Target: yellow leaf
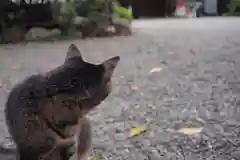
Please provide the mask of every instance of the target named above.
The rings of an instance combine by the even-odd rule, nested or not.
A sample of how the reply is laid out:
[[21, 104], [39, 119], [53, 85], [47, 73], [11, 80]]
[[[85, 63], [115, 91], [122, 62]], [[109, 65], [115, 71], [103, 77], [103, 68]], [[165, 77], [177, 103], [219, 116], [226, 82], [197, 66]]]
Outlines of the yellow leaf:
[[199, 134], [202, 130], [204, 128], [200, 127], [202, 128], [182, 128], [177, 131], [179, 133], [180, 133], [191, 136], [194, 135]]
[[132, 128], [130, 133], [130, 137], [138, 136], [139, 134], [143, 133], [147, 130], [146, 126], [137, 126], [139, 127], [134, 127]]
[[0, 81], [0, 88], [5, 89], [3, 90], [7, 91], [7, 88], [5, 84]]
[[133, 91], [139, 90], [138, 89], [138, 87], [136, 86], [132, 86], [129, 88]]
[[92, 156], [89, 156], [87, 160], [96, 160], [96, 158]]
[[161, 72], [162, 68], [152, 68], [150, 71], [150, 73], [159, 72]]

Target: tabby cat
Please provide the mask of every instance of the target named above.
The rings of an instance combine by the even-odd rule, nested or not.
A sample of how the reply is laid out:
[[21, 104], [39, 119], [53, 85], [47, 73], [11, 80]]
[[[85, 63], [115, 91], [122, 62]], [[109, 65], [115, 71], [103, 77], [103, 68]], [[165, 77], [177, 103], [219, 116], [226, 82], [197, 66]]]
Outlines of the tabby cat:
[[78, 160], [85, 160], [91, 144], [91, 126], [86, 114], [100, 104], [111, 92], [111, 77], [121, 57], [116, 56], [107, 60], [100, 64], [94, 64], [84, 61], [80, 52], [76, 45], [72, 44], [69, 47], [65, 61], [62, 65], [42, 75], [33, 75], [27, 78], [22, 82], [18, 84], [11, 90], [5, 106], [5, 115], [6, 123], [9, 133], [16, 144], [17, 156], [19, 160], [36, 160], [42, 158], [49, 160], [66, 160], [70, 158], [67, 155], [69, 146], [75, 146], [77, 154]]

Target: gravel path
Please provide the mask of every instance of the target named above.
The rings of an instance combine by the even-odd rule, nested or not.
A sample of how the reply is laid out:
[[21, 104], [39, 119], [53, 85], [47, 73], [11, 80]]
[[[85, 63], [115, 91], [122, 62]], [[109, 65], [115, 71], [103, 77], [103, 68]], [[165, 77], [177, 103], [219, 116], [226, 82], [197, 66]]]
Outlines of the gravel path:
[[[240, 137], [239, 132], [240, 112], [238, 108], [240, 100], [240, 42], [239, 35], [240, 19], [214, 19], [208, 18], [199, 20], [144, 20], [134, 22], [135, 34], [131, 37], [120, 37], [99, 39], [83, 41], [66, 41], [51, 43], [31, 43], [27, 45], [4, 46], [0, 47], [0, 78], [6, 85], [8, 89], [15, 83], [28, 75], [38, 71], [43, 71], [62, 63], [67, 47], [70, 43], [76, 43], [83, 52], [85, 59], [94, 62], [99, 62], [111, 56], [120, 55], [121, 61], [114, 76], [114, 91], [105, 102], [90, 114], [92, 121], [94, 132], [93, 149], [92, 154], [96, 159], [107, 160], [148, 160], [215, 160], [240, 160]], [[6, 96], [4, 89], [0, 89], [1, 103], [0, 122], [0, 138], [4, 138], [7, 134], [4, 124], [3, 107]], [[202, 132], [196, 136], [184, 136], [173, 131], [186, 127], [203, 127]], [[129, 137], [129, 130], [134, 126], [147, 125], [147, 132], [133, 138]], [[161, 72], [149, 73], [151, 69], [157, 67], [162, 68]], [[137, 91], [132, 89], [137, 87]], [[4, 154], [0, 159], [4, 159]]]

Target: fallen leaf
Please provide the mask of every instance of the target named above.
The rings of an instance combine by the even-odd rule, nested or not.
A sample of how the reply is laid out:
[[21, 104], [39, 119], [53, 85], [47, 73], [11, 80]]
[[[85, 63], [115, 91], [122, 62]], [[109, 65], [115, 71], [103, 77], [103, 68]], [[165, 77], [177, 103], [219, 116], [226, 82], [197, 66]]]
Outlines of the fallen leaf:
[[136, 86], [130, 86], [130, 88], [133, 92], [134, 91], [138, 90], [138, 87]]
[[202, 131], [203, 128], [202, 127], [200, 128], [182, 128], [177, 131], [179, 133], [180, 133], [191, 136], [198, 134]]
[[134, 127], [131, 129], [130, 136], [131, 137], [137, 136], [142, 133], [146, 132], [147, 128], [146, 126], [137, 126], [139, 127]]
[[150, 70], [150, 73], [159, 72], [163, 69], [161, 68], [154, 68]]
[[96, 158], [92, 156], [89, 156], [87, 160], [96, 160]]
[[5, 84], [2, 82], [0, 82], [0, 88], [2, 88], [5, 92], [9, 92], [7, 88], [6, 84]]

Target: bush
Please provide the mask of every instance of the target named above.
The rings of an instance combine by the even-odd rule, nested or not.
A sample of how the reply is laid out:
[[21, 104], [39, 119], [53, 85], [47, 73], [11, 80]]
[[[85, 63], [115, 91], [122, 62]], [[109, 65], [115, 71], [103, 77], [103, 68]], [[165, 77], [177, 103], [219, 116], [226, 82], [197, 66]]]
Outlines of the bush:
[[78, 16], [84, 17], [88, 17], [91, 12], [100, 12], [100, 13], [104, 12], [105, 6], [104, 7], [104, 3], [105, 5], [104, 0], [83, 0], [85, 1], [81, 0], [75, 0], [76, 11]]
[[[74, 2], [75, 4], [77, 15], [83, 17], [87, 17], [92, 13], [90, 12], [95, 12], [104, 13], [104, 12], [106, 9], [106, 4], [105, 0], [73, 0], [76, 2]], [[127, 19], [129, 22], [132, 21], [133, 17], [131, 13], [125, 8], [120, 5], [117, 0], [113, 0], [113, 6], [112, 4], [113, 14], [117, 17], [115, 18]]]
[[77, 14], [75, 9], [75, 5], [74, 2], [68, 0], [68, 1], [65, 2], [61, 4], [60, 9], [60, 11], [58, 19], [59, 23], [61, 24], [63, 28], [62, 27], [63, 31], [63, 34], [67, 35], [70, 30], [75, 29], [74, 22], [75, 17], [76, 19]]
[[[125, 8], [120, 6], [118, 2], [115, 0], [110, 5], [112, 4], [112, 6], [108, 6], [106, 0], [67, 0], [67, 1], [63, 3], [60, 10], [60, 14], [59, 19], [61, 23], [65, 29], [63, 30], [75, 29], [80, 30], [87, 33], [99, 28], [100, 29], [108, 27], [111, 23], [111, 16], [113, 21], [117, 19], [121, 19], [128, 23], [132, 21], [132, 14]], [[82, 19], [80, 23], [76, 23], [76, 20], [79, 16]], [[111, 10], [111, 15], [109, 15], [109, 9], [109, 8], [106, 7], [112, 7], [110, 10]]]
[[132, 14], [128, 11], [129, 10], [123, 7], [119, 7], [121, 6], [115, 8], [115, 13], [117, 18], [126, 19], [130, 22], [131, 22], [133, 18]]
[[130, 22], [131, 22], [133, 18], [132, 14], [128, 11], [129, 10], [123, 7], [121, 7], [119, 3], [115, 1], [114, 3], [113, 1], [113, 10], [115, 14], [116, 18], [123, 19], [125, 19], [129, 21]]

